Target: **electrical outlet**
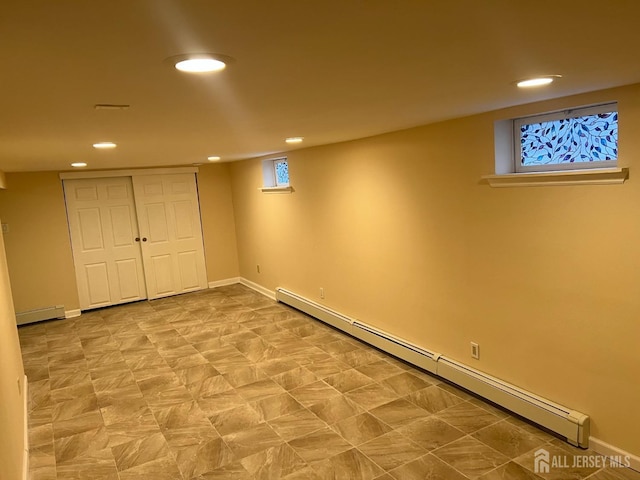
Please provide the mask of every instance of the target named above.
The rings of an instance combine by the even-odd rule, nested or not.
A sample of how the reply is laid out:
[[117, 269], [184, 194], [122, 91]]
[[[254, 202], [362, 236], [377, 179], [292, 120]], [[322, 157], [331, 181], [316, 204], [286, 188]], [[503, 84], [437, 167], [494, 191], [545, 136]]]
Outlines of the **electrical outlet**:
[[325, 289], [321, 287], [320, 290], [320, 298], [323, 299], [325, 298], [324, 290]]
[[477, 359], [479, 359], [479, 346], [477, 343], [473, 342], [471, 342], [471, 354], [472, 358]]
[[258, 263], [256, 266], [257, 273], [260, 273], [260, 266]]

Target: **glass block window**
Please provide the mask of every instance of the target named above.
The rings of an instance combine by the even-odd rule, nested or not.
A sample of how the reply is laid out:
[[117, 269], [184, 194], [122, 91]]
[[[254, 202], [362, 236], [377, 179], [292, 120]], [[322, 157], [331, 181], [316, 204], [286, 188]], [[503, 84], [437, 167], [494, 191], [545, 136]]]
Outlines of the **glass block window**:
[[616, 103], [592, 107], [587, 107], [514, 120], [515, 170], [519, 172], [611, 167], [616, 166], [618, 154], [618, 116]]
[[289, 186], [289, 178], [288, 163], [286, 158], [282, 159], [278, 159], [273, 162], [275, 172], [275, 182], [276, 186]]

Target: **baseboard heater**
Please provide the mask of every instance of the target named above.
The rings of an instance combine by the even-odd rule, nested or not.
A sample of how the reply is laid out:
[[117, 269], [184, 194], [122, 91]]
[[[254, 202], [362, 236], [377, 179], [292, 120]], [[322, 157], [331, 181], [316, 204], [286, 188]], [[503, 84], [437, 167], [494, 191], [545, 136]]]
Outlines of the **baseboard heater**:
[[396, 357], [404, 360], [457, 385], [513, 412], [566, 438], [569, 443], [586, 448], [589, 441], [589, 416], [555, 403], [432, 351], [422, 348], [362, 322], [351, 318], [282, 288], [276, 288], [276, 299], [349, 334]]
[[16, 313], [16, 321], [18, 325], [21, 325], [46, 320], [62, 318], [65, 318], [65, 309], [63, 305], [58, 305], [49, 307]]

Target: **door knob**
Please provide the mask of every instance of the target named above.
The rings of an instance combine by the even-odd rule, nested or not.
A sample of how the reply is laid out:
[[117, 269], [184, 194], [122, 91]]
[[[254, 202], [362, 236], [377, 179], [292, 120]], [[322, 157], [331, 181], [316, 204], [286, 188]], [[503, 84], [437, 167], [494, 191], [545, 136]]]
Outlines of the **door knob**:
[[145, 238], [144, 236], [142, 239], [143, 242], [146, 242], [147, 240], [146, 236]]
[[136, 237], [135, 240], [137, 242], [141, 241], [140, 240], [140, 237]]

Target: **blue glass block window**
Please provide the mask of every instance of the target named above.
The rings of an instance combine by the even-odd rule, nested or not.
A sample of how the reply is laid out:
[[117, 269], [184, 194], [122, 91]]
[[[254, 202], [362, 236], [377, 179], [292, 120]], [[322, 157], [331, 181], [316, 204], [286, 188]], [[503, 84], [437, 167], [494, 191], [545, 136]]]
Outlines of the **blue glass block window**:
[[289, 179], [288, 164], [287, 159], [274, 160], [275, 178], [276, 182], [276, 186], [289, 186]]
[[515, 120], [514, 127], [516, 152], [516, 168], [517, 172], [611, 167], [616, 166], [618, 154], [618, 120], [617, 105], [609, 104], [595, 107], [590, 107], [520, 119]]

